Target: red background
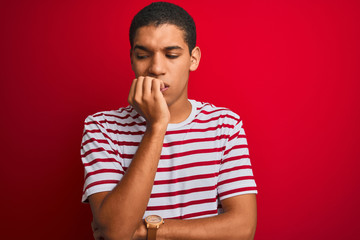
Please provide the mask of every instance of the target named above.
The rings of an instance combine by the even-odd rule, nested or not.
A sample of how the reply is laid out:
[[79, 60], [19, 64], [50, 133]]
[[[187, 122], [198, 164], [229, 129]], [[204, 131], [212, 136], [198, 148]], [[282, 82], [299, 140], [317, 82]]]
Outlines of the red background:
[[[359, 1], [308, 0], [304, 1], [192, 1], [176, 1], [193, 15], [198, 27], [198, 43], [202, 51], [202, 60], [199, 69], [191, 74], [189, 94], [191, 98], [229, 107], [243, 118], [248, 138], [256, 180], [259, 187], [258, 202], [258, 225], [256, 239], [359, 239], [358, 227], [360, 210], [359, 171], [360, 91], [360, 5]], [[90, 207], [81, 203], [83, 171], [80, 159], [80, 145], [84, 118], [98, 111], [114, 109], [127, 105], [126, 99], [132, 76], [129, 58], [128, 29], [133, 15], [150, 1], [21, 1], [0, 1], [1, 117], [1, 166], [0, 170], [1, 190], [1, 239], [92, 239]]]

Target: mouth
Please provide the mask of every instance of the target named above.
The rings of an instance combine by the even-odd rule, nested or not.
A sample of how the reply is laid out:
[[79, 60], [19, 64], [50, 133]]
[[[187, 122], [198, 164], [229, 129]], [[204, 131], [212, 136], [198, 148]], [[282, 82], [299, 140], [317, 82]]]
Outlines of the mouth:
[[160, 89], [161, 92], [163, 92], [167, 90], [167, 88], [168, 90], [170, 86], [168, 84], [164, 83], [164, 84]]

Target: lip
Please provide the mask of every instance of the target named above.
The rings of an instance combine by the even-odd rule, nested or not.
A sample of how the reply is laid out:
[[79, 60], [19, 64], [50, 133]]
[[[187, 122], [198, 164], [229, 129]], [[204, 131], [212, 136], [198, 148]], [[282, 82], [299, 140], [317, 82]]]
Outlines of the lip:
[[167, 90], [168, 89], [170, 88], [166, 86], [165, 87], [160, 89], [161, 92], [163, 92]]
[[167, 88], [168, 90], [170, 86], [168, 84], [164, 83], [164, 87], [159, 90], [162, 92], [163, 92], [167, 90]]

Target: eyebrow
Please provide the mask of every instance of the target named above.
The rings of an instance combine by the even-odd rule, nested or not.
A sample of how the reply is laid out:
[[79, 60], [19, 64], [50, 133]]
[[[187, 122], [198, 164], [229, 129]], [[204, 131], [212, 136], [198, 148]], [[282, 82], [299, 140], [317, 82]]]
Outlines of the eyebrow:
[[146, 51], [150, 51], [145, 47], [140, 45], [135, 45], [134, 48], [134, 50], [138, 49]]
[[182, 50], [184, 49], [179, 46], [168, 46], [170, 47], [165, 47], [165, 50], [179, 50], [177, 49]]
[[[183, 48], [179, 46], [170, 46], [166, 47], [163, 49], [168, 51], [171, 50], [183, 50]], [[135, 45], [134, 48], [134, 50], [139, 49], [145, 51], [150, 52], [150, 50], [144, 46], [140, 45]]]

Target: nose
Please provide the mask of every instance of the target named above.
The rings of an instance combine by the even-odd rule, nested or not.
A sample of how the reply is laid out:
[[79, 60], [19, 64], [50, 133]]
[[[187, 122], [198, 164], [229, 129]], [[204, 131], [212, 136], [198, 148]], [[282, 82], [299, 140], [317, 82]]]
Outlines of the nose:
[[152, 56], [152, 57], [148, 71], [149, 71], [149, 75], [157, 77], [156, 76], [164, 75], [165, 73], [165, 60], [161, 55], [161, 53], [157, 53]]

